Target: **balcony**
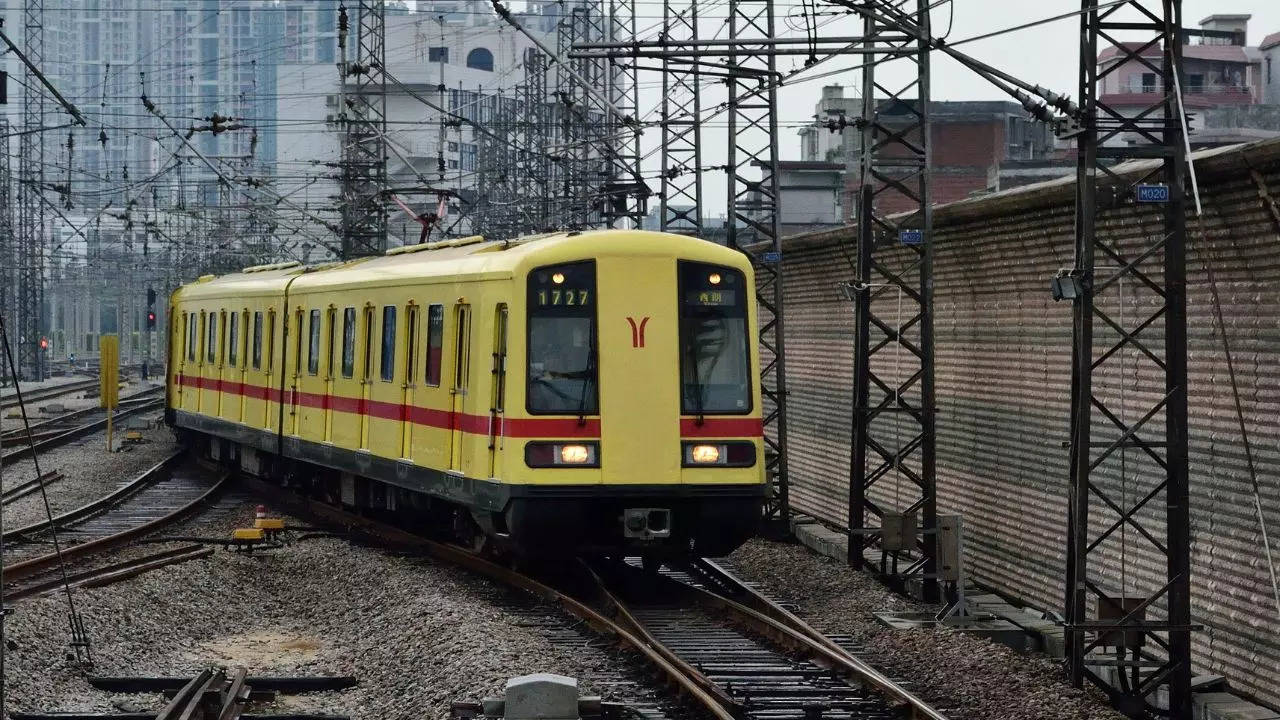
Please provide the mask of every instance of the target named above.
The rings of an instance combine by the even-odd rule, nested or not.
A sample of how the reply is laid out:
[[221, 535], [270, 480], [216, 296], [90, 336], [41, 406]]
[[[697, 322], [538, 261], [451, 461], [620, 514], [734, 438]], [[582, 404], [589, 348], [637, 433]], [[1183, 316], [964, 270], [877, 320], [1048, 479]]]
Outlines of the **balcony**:
[[[1224, 105], [1252, 105], [1258, 102], [1251, 87], [1244, 84], [1220, 84], [1189, 81], [1183, 88], [1185, 104], [1189, 107], [1203, 108]], [[1105, 89], [1101, 100], [1108, 105], [1148, 105], [1157, 101], [1164, 91], [1160, 84], [1136, 78], [1130, 81], [1120, 83], [1117, 89]]]

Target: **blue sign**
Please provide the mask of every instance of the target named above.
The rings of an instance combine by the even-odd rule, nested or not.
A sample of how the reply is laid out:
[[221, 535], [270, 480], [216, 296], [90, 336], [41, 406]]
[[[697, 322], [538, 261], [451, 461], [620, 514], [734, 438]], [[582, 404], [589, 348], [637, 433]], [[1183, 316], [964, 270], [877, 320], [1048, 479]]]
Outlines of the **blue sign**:
[[1167, 185], [1159, 184], [1139, 184], [1136, 188], [1136, 200], [1140, 203], [1168, 203], [1170, 199], [1170, 190]]
[[780, 263], [782, 256], [781, 252], [771, 251], [762, 254], [762, 262], [773, 264]]
[[899, 239], [902, 244], [907, 245], [920, 245], [923, 241], [923, 234], [921, 229], [903, 229], [899, 231]]

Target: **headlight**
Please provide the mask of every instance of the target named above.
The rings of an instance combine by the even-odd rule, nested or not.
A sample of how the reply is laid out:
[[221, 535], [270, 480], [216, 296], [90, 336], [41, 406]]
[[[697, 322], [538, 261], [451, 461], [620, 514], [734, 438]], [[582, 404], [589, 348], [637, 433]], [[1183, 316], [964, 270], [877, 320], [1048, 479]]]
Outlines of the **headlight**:
[[691, 464], [719, 464], [721, 459], [728, 454], [723, 447], [719, 445], [707, 445], [692, 445], [688, 447], [688, 459]]
[[682, 467], [753, 467], [756, 462], [756, 449], [754, 443], [743, 441], [731, 441], [715, 443], [686, 441], [682, 445]]
[[526, 465], [532, 468], [567, 467], [599, 468], [599, 447], [597, 442], [552, 442], [530, 442], [525, 445], [525, 457]]

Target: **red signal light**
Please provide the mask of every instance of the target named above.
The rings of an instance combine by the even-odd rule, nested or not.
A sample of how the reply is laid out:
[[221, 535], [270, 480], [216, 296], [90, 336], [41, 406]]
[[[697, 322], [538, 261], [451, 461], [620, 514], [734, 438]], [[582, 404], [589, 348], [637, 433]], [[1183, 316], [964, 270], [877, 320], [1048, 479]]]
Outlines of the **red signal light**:
[[42, 337], [40, 340], [40, 349], [47, 349], [49, 344], [47, 338]]

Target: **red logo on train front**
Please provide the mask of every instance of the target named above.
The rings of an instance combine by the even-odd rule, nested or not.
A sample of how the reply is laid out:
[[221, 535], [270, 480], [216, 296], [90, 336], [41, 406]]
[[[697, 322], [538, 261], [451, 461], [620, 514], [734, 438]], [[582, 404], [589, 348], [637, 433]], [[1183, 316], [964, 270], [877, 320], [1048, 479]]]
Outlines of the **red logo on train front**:
[[640, 319], [639, 324], [634, 317], [627, 316], [627, 320], [630, 325], [632, 334], [633, 348], [643, 348], [645, 345], [645, 331], [647, 323], [650, 318], [646, 316]]

